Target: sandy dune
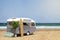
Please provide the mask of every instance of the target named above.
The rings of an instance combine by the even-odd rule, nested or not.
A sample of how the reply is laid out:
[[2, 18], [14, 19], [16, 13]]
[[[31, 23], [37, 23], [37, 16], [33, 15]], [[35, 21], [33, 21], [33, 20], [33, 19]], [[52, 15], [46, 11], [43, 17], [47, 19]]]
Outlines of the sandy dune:
[[25, 36], [21, 37], [4, 37], [4, 33], [7, 31], [0, 31], [0, 40], [60, 40], [60, 30], [36, 30], [34, 33], [34, 35]]

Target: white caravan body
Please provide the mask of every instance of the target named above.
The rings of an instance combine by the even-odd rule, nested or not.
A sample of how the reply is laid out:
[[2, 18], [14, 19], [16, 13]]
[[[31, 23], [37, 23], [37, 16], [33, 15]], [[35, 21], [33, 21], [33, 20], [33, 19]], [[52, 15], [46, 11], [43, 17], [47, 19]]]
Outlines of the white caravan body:
[[[36, 28], [36, 24], [35, 21], [29, 18], [22, 18], [23, 23], [23, 27], [24, 33], [28, 33], [29, 31], [30, 34], [34, 32], [35, 32]], [[15, 21], [19, 21], [20, 23], [20, 18], [11, 18], [7, 20], [7, 32], [11, 32], [16, 34], [20, 34], [20, 32], [19, 25], [16, 29], [15, 32], [13, 32], [12, 27], [11, 25], [10, 27], [11, 22]]]

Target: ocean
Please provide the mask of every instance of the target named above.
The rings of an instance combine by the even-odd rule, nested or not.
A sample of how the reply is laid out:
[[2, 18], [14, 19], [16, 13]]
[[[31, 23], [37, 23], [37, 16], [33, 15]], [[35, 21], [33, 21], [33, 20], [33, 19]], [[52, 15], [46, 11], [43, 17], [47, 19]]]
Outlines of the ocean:
[[[60, 23], [36, 23], [36, 28], [43, 29], [60, 29]], [[3, 30], [7, 29], [7, 23], [0, 23], [0, 30], [2, 30], [5, 29]]]
[[[36, 23], [36, 26], [60, 26], [60, 23]], [[6, 26], [8, 24], [6, 23], [0, 23], [0, 26]]]

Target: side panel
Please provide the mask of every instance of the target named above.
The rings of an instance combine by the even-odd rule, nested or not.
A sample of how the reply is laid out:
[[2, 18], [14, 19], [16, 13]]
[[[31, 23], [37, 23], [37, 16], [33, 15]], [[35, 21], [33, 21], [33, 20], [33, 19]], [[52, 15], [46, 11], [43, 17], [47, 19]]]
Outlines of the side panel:
[[14, 33], [14, 29], [13, 31], [12, 26], [7, 25], [7, 32], [10, 32]]
[[20, 34], [20, 31], [18, 30], [20, 30], [18, 26], [16, 29], [16, 33], [15, 31], [16, 34]]
[[29, 32], [30, 30], [30, 34], [31, 33], [35, 32], [36, 28], [35, 26], [31, 26]]
[[[24, 33], [27, 33], [29, 31], [31, 33], [35, 32], [36, 28], [35, 26], [30, 27], [26, 26], [24, 26], [23, 29], [24, 29]], [[19, 31], [19, 27], [17, 27], [16, 30], [16, 34], [20, 34]]]
[[35, 32], [36, 28], [35, 26], [30, 26], [32, 27], [25, 26], [24, 29], [24, 33], [27, 33], [29, 31], [31, 33]]

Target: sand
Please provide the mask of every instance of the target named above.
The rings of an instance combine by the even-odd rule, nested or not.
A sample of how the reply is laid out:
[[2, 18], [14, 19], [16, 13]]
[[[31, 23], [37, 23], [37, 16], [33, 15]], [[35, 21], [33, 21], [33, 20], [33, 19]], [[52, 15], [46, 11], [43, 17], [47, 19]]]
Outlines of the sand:
[[5, 37], [4, 34], [6, 31], [5, 30], [1, 31], [0, 29], [0, 40], [60, 40], [60, 30], [36, 30], [33, 35], [30, 35], [26, 36], [28, 35], [21, 37]]

